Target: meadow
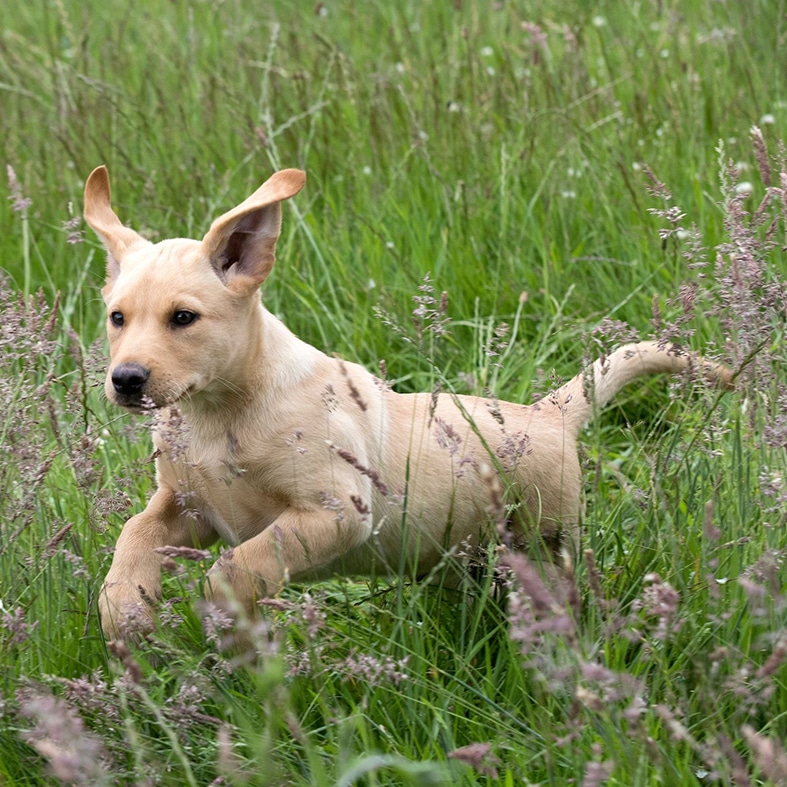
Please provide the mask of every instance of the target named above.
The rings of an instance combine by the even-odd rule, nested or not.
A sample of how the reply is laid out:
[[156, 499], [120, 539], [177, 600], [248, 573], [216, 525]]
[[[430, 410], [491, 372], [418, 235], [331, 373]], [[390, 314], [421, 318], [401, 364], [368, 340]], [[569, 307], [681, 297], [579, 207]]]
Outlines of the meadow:
[[[736, 785], [787, 784], [787, 532], [787, 355], [784, 342], [787, 265], [787, 9], [783, 0], [724, 2], [693, 0], [482, 2], [151, 0], [145, 3], [30, 0], [0, 7], [0, 135], [3, 157], [0, 246], [0, 785]], [[632, 336], [668, 338], [731, 365], [738, 388], [725, 396], [687, 380], [652, 379], [628, 388], [581, 436], [587, 503], [571, 604], [558, 604], [528, 561], [499, 547], [469, 557], [460, 589], [443, 587], [441, 572], [420, 583], [407, 576], [292, 586], [264, 607], [256, 663], [241, 663], [218, 647], [228, 622], [199, 604], [203, 574], [214, 559], [169, 558], [157, 630], [140, 643], [106, 643], [97, 620], [96, 597], [123, 522], [143, 506], [153, 487], [149, 419], [123, 414], [104, 400], [103, 250], [81, 219], [83, 181], [99, 163], [109, 166], [117, 215], [151, 239], [201, 237], [215, 217], [245, 198], [277, 168], [301, 167], [308, 185], [285, 209], [277, 265], [263, 289], [264, 303], [299, 336], [325, 351], [378, 368], [382, 360], [396, 390], [456, 390], [527, 402], [576, 373], [584, 362]]]

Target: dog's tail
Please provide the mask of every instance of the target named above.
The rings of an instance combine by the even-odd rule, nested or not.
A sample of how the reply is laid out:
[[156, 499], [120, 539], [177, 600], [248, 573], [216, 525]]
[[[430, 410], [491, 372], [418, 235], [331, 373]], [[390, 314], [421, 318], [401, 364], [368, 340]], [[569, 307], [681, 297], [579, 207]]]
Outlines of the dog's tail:
[[617, 349], [608, 356], [597, 360], [589, 368], [543, 399], [541, 403], [548, 403], [559, 408], [564, 422], [575, 434], [628, 383], [641, 376], [663, 373], [676, 374], [690, 370], [722, 390], [730, 390], [734, 387], [732, 371], [726, 367], [682, 350], [674, 345], [648, 341], [625, 345]]

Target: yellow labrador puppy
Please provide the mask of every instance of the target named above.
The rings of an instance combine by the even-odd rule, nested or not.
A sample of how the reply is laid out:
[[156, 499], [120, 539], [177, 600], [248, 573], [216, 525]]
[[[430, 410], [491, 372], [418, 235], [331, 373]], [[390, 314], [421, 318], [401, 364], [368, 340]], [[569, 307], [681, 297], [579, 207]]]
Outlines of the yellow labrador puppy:
[[581, 427], [625, 385], [640, 375], [684, 370], [696, 364], [722, 387], [731, 384], [729, 371], [673, 349], [646, 342], [622, 347], [531, 407], [469, 396], [394, 393], [361, 366], [330, 357], [296, 337], [261, 304], [259, 288], [271, 271], [281, 222], [281, 202], [299, 193], [305, 182], [305, 173], [290, 168], [276, 173], [245, 201], [215, 220], [202, 240], [172, 239], [153, 244], [122, 224], [111, 208], [108, 171], [100, 166], [90, 176], [85, 187], [85, 217], [108, 251], [105, 298], [111, 361], [106, 381], [106, 396], [129, 411], [163, 407], [160, 424], [175, 416], [186, 423], [175, 440], [162, 427], [155, 436], [158, 487], [144, 511], [132, 517], [124, 527], [100, 595], [101, 622], [107, 635], [122, 633], [129, 619], [153, 626], [152, 600], [160, 596], [161, 546], [207, 546], [219, 538], [233, 547], [209, 571], [207, 589], [214, 597], [233, 597], [251, 612], [259, 598], [276, 593], [285, 582], [345, 574], [397, 571], [402, 564], [416, 576], [429, 572], [453, 546], [480, 544], [495, 531], [489, 511], [494, 489], [506, 488], [507, 524], [515, 546], [541, 542], [556, 566], [577, 549], [581, 486], [576, 440]]

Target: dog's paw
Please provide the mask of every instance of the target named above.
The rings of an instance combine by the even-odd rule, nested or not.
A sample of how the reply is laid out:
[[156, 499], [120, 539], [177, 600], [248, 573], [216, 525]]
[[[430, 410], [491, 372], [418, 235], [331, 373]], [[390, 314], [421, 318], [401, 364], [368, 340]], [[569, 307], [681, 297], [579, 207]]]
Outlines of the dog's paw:
[[138, 639], [154, 630], [155, 622], [154, 597], [142, 586], [127, 582], [114, 582], [107, 580], [103, 586], [99, 598], [99, 611], [102, 628], [107, 639]]
[[208, 572], [205, 585], [205, 594], [207, 599], [230, 611], [236, 616], [241, 612], [248, 617], [254, 617], [257, 610], [257, 601], [265, 596], [265, 584], [260, 577], [239, 565], [233, 558], [233, 550], [229, 550], [220, 557]]

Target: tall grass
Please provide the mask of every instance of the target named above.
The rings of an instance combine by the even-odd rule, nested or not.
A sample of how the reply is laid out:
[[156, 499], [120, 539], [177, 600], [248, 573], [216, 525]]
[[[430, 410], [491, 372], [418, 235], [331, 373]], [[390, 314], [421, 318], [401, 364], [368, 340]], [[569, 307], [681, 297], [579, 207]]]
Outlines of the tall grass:
[[[3, 664], [0, 781], [5, 784], [691, 784], [751, 784], [787, 782], [785, 548], [785, 195], [785, 8], [783, 2], [541, 3], [342, 3], [150, 2], [134, 6], [36, 0], [0, 9], [0, 121], [8, 199], [0, 200], [0, 309], [0, 654]], [[257, 665], [236, 664], [216, 647], [227, 621], [197, 604], [206, 564], [172, 559], [156, 631], [137, 648], [103, 642], [94, 602], [122, 522], [142, 507], [153, 486], [147, 424], [116, 412], [102, 399], [102, 252], [78, 223], [84, 178], [99, 162], [109, 165], [118, 215], [153, 239], [200, 234], [279, 166], [302, 166], [310, 175], [307, 188], [287, 209], [276, 269], [265, 287], [264, 300], [302, 339], [375, 368], [382, 358], [398, 391], [427, 389], [437, 382], [525, 402], [629, 334], [673, 337], [733, 364], [740, 390], [724, 398], [657, 380], [627, 393], [583, 436], [587, 507], [575, 605], [564, 608], [518, 556], [478, 555], [458, 591], [430, 582], [341, 580], [290, 589], [265, 612]], [[434, 344], [419, 342], [412, 320], [427, 274], [435, 293], [448, 292], [449, 334]]]

